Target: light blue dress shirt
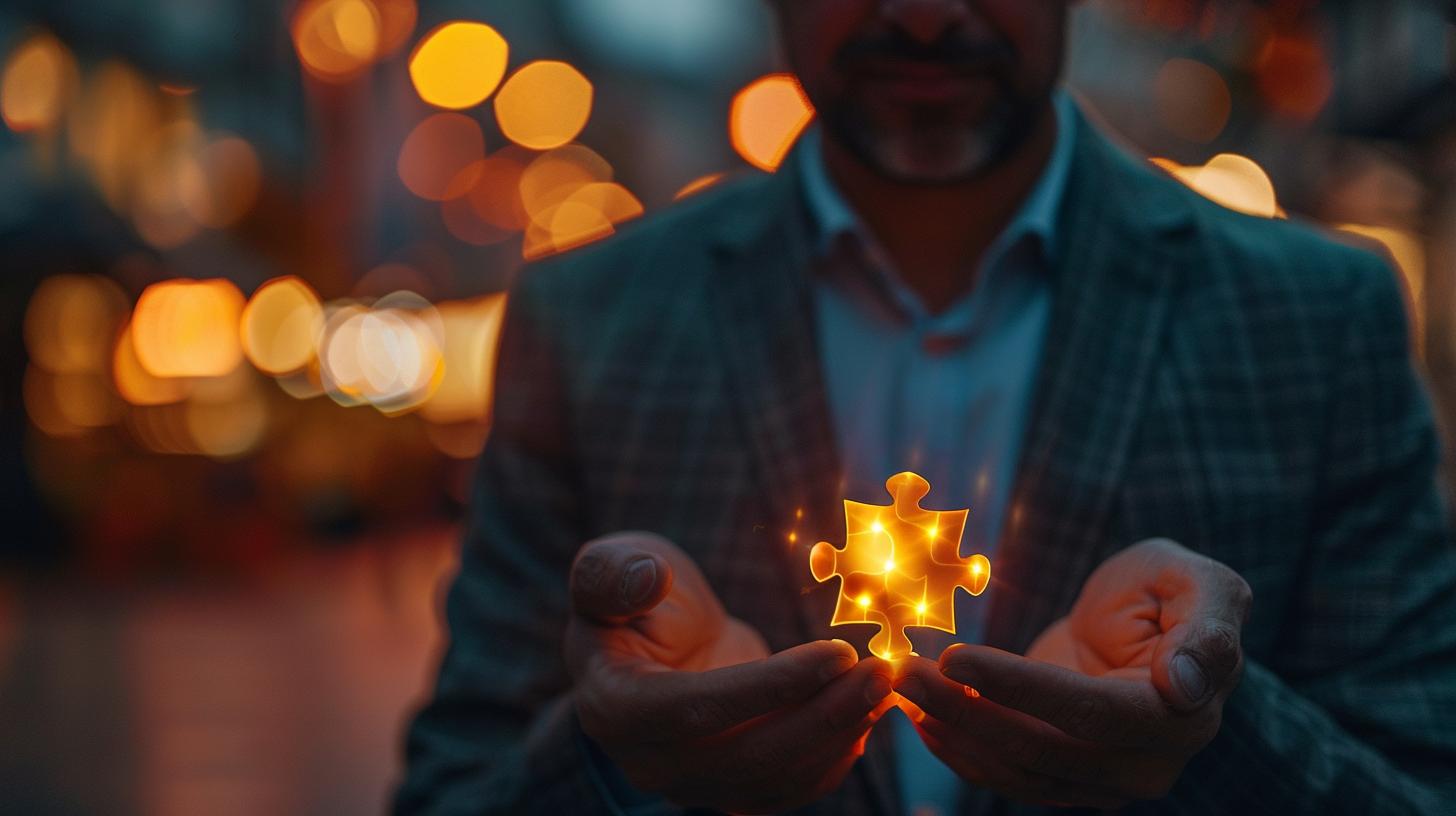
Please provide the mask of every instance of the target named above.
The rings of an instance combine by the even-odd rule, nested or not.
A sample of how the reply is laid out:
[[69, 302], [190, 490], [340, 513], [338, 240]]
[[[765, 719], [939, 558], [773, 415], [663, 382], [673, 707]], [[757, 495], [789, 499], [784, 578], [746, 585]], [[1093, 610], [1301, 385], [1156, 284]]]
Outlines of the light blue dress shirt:
[[[813, 300], [829, 402], [846, 481], [846, 498], [874, 504], [889, 503], [884, 481], [900, 471], [914, 470], [933, 485], [924, 505], [932, 509], [971, 508], [960, 552], [985, 554], [993, 561], [1006, 515], [1047, 331], [1052, 299], [1050, 273], [1059, 211], [1071, 164], [1077, 119], [1068, 95], [1057, 94], [1058, 134], [1050, 161], [1021, 209], [986, 253], [971, 289], [939, 314], [932, 314], [898, 275], [888, 255], [836, 189], [824, 165], [819, 130], [806, 132], [800, 166], [816, 260]], [[894, 729], [905, 808], [909, 814], [955, 813], [963, 782], [927, 750], [906, 717], [893, 710], [884, 724]], [[956, 593], [957, 637], [923, 629], [910, 631], [918, 653], [934, 658], [951, 642], [980, 640], [990, 597]]]

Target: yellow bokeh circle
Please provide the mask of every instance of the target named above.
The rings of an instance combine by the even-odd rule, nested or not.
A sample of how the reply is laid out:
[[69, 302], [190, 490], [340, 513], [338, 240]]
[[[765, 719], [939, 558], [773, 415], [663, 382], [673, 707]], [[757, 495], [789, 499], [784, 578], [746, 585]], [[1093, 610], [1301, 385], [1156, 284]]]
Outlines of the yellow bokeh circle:
[[496, 90], [505, 74], [509, 56], [509, 44], [495, 29], [482, 23], [458, 21], [444, 24], [423, 38], [409, 59], [409, 71], [414, 87], [422, 100], [437, 107], [454, 110], [464, 109], [480, 104]]
[[322, 305], [313, 290], [301, 279], [290, 276], [270, 281], [258, 289], [243, 310], [241, 320], [241, 337], [245, 354], [259, 370], [272, 374], [286, 374], [304, 368], [314, 359], [318, 334], [323, 328], [324, 316]]
[[590, 81], [570, 64], [557, 61], [537, 61], [522, 67], [505, 83], [495, 101], [497, 121], [505, 136], [519, 145], [535, 150], [550, 150], [568, 144], [581, 133], [590, 117], [593, 104], [594, 90]]

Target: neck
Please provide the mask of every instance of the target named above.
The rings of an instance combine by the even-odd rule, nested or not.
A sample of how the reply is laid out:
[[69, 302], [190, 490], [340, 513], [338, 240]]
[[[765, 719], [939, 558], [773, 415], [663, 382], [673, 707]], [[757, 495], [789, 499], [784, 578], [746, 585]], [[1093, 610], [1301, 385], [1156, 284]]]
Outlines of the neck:
[[829, 174], [846, 199], [890, 255], [900, 276], [933, 312], [940, 311], [973, 286], [980, 261], [997, 237], [1007, 228], [1045, 170], [1057, 137], [1056, 111], [1048, 101], [1029, 136], [1011, 155], [972, 180], [944, 185], [919, 185], [890, 180], [868, 167], [826, 133], [824, 140], [824, 160]]

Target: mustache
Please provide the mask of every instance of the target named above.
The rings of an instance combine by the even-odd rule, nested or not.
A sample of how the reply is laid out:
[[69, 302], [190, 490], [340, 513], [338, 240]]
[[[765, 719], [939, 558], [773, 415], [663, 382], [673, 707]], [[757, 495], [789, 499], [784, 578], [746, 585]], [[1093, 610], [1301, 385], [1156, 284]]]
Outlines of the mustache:
[[1015, 53], [1010, 44], [1000, 40], [969, 40], [953, 35], [948, 35], [930, 43], [918, 41], [902, 33], [888, 33], [884, 35], [854, 40], [841, 47], [832, 61], [837, 68], [851, 70], [860, 65], [885, 61], [931, 63], [948, 69], [969, 71], [991, 69], [1006, 69], [1015, 63]]

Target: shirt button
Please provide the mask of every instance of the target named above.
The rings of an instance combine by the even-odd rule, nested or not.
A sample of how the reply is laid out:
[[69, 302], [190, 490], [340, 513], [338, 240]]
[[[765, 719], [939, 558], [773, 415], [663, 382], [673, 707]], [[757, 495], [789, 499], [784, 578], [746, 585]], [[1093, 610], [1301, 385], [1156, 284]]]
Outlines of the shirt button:
[[925, 353], [931, 356], [944, 356], [957, 350], [965, 343], [965, 336], [941, 333], [926, 334], [922, 341], [922, 348]]

